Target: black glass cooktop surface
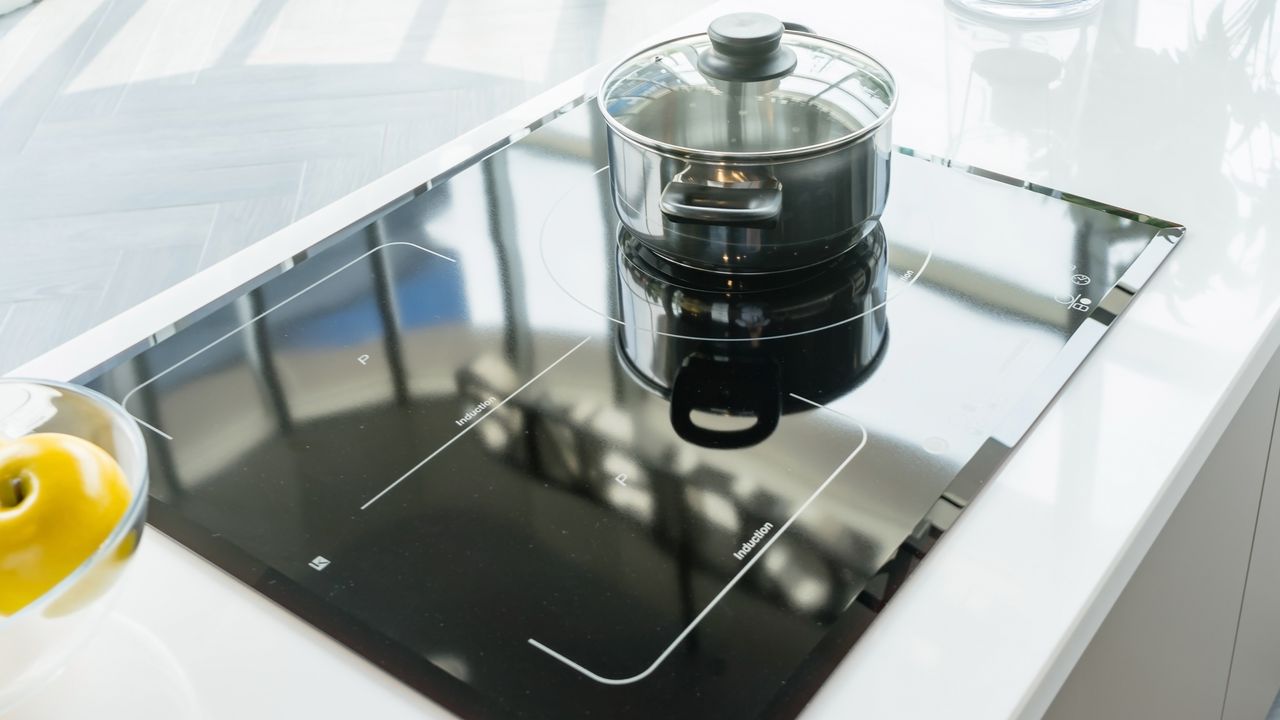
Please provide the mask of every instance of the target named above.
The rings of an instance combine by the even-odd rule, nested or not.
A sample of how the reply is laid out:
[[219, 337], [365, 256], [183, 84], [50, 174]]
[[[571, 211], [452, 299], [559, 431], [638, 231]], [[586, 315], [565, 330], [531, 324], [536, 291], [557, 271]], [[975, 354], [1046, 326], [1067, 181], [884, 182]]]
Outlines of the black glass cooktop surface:
[[711, 278], [667, 263], [619, 232], [610, 205], [602, 128], [591, 105], [580, 105], [363, 225], [319, 243], [309, 256], [193, 318], [147, 349], [116, 360], [90, 383], [123, 403], [148, 429], [155, 526], [463, 717], [492, 718], [791, 718], [805, 702], [998, 465], [1182, 234], [1174, 225], [901, 151], [894, 157], [889, 205], [881, 230], [818, 271], [756, 279]]

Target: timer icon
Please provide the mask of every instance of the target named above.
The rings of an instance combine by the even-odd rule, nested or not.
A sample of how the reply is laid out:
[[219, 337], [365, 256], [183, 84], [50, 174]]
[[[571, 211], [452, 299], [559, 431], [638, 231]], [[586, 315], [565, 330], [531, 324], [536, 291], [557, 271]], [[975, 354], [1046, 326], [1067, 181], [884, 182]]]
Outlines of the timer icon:
[[1082, 274], [1074, 274], [1071, 279], [1074, 284], [1078, 286], [1083, 286], [1087, 285], [1091, 282], [1091, 278], [1086, 275]]

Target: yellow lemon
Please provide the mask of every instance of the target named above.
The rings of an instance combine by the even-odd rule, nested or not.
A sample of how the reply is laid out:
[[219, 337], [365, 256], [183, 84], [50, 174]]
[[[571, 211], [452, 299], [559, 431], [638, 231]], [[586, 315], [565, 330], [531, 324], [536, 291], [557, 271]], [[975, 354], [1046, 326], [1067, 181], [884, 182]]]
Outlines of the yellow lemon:
[[102, 545], [128, 508], [131, 492], [123, 471], [111, 456], [93, 443], [76, 437], [54, 433], [38, 433], [0, 444], [0, 616], [12, 615], [42, 595], [75, 570]]

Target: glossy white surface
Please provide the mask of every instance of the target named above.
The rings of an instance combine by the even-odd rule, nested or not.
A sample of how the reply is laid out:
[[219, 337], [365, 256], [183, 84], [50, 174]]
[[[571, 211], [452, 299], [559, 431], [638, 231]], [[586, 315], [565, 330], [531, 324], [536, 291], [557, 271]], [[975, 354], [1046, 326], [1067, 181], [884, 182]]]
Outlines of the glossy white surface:
[[712, 0], [542, 0], [534, 4], [499, 0], [52, 0], [0, 17], [0, 256], [27, 271], [0, 274], [0, 372], [7, 371], [161, 291], [602, 60], [617, 43], [633, 43]]
[[[1263, 544], [1254, 544], [1255, 531], [1264, 528], [1259, 510], [1280, 396], [1280, 355], [1272, 360], [1236, 413], [1054, 699], [1045, 720], [1077, 720], [1081, 718], [1159, 718], [1163, 720], [1261, 720], [1275, 699], [1280, 667], [1244, 652], [1251, 636], [1263, 645], [1280, 633], [1280, 603], [1268, 607], [1250, 631], [1242, 614], [1247, 589], [1256, 586], [1257, 573], [1267, 566]], [[1232, 709], [1227, 678], [1252, 710]], [[1251, 675], [1263, 681], [1251, 689], [1243, 679]], [[1280, 552], [1280, 542], [1270, 546]]]
[[[1188, 236], [1134, 302], [1006, 465], [845, 660], [805, 713], [804, 718], [1034, 718], [1045, 708], [1280, 340], [1280, 248], [1268, 232], [1280, 226], [1276, 161], [1280, 148], [1274, 3], [1237, 1], [1189, 4], [1176, 0], [1109, 0], [1081, 26], [995, 26], [970, 24], [942, 2], [851, 0], [839, 4], [808, 0], [772, 10], [870, 51], [894, 71], [903, 95], [893, 128], [898, 143], [1187, 224]], [[430, 704], [173, 544], [152, 534], [117, 605], [122, 626], [153, 639], [174, 671], [156, 675], [164, 693], [189, 694], [204, 717], [332, 716], [435, 717]], [[572, 97], [589, 80], [565, 85], [464, 140], [411, 164], [22, 368], [20, 372], [58, 377], [74, 375], [362, 215], [475, 148]], [[58, 691], [18, 717], [74, 716], [89, 705], [74, 705], [106, 673], [128, 673], [125, 653], [100, 639], [93, 671], [70, 667]], [[102, 716], [137, 716], [131, 704], [99, 697], [91, 706]], [[143, 717], [170, 717], [167, 710], [143, 708]], [[672, 32], [704, 24], [705, 16], [683, 23]]]

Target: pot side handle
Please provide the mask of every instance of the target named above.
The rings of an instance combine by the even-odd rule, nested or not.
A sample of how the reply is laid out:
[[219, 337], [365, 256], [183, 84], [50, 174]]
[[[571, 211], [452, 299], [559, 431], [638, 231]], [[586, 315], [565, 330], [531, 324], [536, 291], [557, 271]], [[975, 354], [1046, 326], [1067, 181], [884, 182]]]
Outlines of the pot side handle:
[[[670, 403], [670, 420], [677, 435], [687, 441], [703, 447], [718, 449], [738, 449], [758, 444], [770, 436], [778, 426], [782, 410], [779, 371], [772, 363], [747, 362], [733, 363], [719, 362], [694, 354], [685, 359], [673, 382]], [[756, 421], [745, 429], [721, 430], [700, 426], [693, 420], [692, 413], [699, 408], [722, 404], [729, 396], [744, 410], [749, 411]]]
[[676, 223], [769, 229], [776, 227], [782, 206], [782, 192], [780, 187], [748, 188], [731, 188], [672, 181], [663, 190], [660, 201], [660, 211], [669, 222]]

